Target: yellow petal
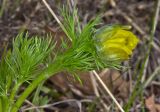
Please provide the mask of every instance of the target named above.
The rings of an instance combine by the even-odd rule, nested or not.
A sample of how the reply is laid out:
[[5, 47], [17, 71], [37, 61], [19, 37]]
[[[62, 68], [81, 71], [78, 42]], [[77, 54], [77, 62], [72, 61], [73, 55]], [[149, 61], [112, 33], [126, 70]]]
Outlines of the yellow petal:
[[[116, 49], [124, 52], [129, 55], [133, 54], [132, 53], [132, 50], [125, 46], [120, 44], [113, 43], [109, 43], [109, 44], [103, 47], [104, 51], [109, 52], [115, 50], [113, 49], [117, 50]], [[117, 52], [112, 52], [115, 53]]]
[[129, 56], [123, 49], [119, 49], [111, 48], [108, 50], [106, 48], [106, 52], [104, 52], [105, 55], [107, 59], [120, 60], [125, 60], [129, 58]]
[[104, 27], [101, 32], [100, 30], [96, 36], [100, 41], [97, 42], [101, 42], [96, 45], [100, 46], [96, 48], [99, 48], [101, 52], [102, 51], [105, 56], [106, 54], [106, 57], [108, 57], [122, 60], [127, 59], [128, 59], [128, 58], [132, 53], [132, 51], [136, 46], [139, 41], [139, 40], [132, 32], [128, 31], [127, 26], [127, 28], [122, 26], [113, 26], [109, 27]]

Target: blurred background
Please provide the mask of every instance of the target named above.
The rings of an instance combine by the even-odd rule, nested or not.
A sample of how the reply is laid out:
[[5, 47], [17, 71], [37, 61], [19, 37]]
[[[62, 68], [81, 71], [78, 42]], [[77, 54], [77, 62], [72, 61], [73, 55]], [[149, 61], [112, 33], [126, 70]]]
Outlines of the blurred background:
[[[134, 99], [133, 104], [130, 110], [132, 112], [160, 112], [160, 43], [160, 18], [156, 19], [157, 25], [156, 30], [154, 34], [154, 40], [152, 43], [152, 47], [148, 61], [148, 64], [142, 69], [143, 64], [148, 51], [148, 43], [150, 42], [151, 32], [153, 22], [153, 18], [157, 9], [157, 0], [47, 0], [48, 3], [57, 16], [62, 20], [60, 12], [60, 9], [63, 5], [71, 8], [72, 4], [76, 4], [80, 20], [84, 26], [90, 19], [94, 19], [98, 15], [102, 17], [100, 26], [110, 24], [132, 25], [132, 31], [139, 37], [140, 41], [133, 55], [129, 61], [123, 63], [127, 68], [127, 70], [118, 71], [116, 70], [106, 69], [102, 71], [98, 71], [98, 73], [119, 103], [123, 106], [128, 102], [130, 97], [134, 90], [137, 80], [139, 81], [139, 85], [147, 80], [152, 79], [145, 87], [143, 91]], [[55, 76], [50, 78], [49, 80], [39, 87], [40, 91], [35, 100], [32, 95], [24, 105], [21, 110], [24, 111], [28, 111], [27, 108], [36, 106], [46, 106], [45, 109], [43, 107], [40, 109], [34, 109], [33, 112], [40, 112], [38, 111], [54, 112], [52, 111], [61, 112], [119, 112], [119, 110], [110, 97], [103, 89], [93, 76], [91, 72], [89, 73], [78, 73], [83, 83], [82, 85], [77, 81], [70, 75], [65, 73], [60, 73]], [[12, 40], [19, 32], [24, 31], [28, 31], [30, 35], [37, 35], [42, 36], [50, 32], [58, 42], [59, 37], [65, 37], [65, 36], [56, 21], [47, 9], [41, 0], [0, 0], [0, 53], [3, 52], [6, 45], [10, 48], [12, 44]], [[143, 75], [139, 78], [141, 71], [143, 71]]]

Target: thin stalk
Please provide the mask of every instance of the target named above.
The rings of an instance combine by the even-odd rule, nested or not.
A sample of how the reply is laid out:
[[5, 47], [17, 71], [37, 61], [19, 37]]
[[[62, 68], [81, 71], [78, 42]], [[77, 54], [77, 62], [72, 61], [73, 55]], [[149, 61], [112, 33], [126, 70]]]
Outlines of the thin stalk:
[[31, 93], [39, 84], [47, 79], [54, 74], [55, 74], [60, 71], [61, 71], [61, 68], [59, 62], [57, 63], [53, 63], [50, 67], [46, 68], [48, 69], [46, 70], [40, 74], [38, 76], [25, 90], [22, 94], [17, 100], [11, 111], [12, 112], [17, 112], [18, 110], [25, 100]]
[[[142, 92], [142, 87], [143, 89], [142, 85], [143, 86], [141, 82], [141, 79], [143, 75], [143, 71], [145, 67], [145, 61], [142, 66], [143, 69], [141, 69], [136, 83], [133, 91], [131, 95], [127, 104], [128, 105], [124, 105], [126, 106], [124, 107], [126, 112], [128, 112], [132, 105], [135, 100], [135, 98], [136, 98], [138, 94]], [[146, 59], [145, 58], [145, 60], [146, 60]]]
[[42, 0], [44, 4], [52, 15], [60, 26], [70, 40], [71, 42], [72, 40], [72, 39], [68, 34], [64, 26], [58, 18], [54, 12], [46, 1], [47, 0]]
[[[32, 100], [32, 104], [34, 104], [34, 105], [39, 105], [39, 103], [38, 102], [39, 102], [39, 95], [40, 95], [41, 88], [42, 88], [45, 81], [42, 81], [43, 82], [39, 84], [34, 94], [33, 100]], [[37, 112], [39, 112], [39, 110], [38, 109], [36, 109]], [[28, 112], [35, 112], [32, 110]], [[38, 102], [37, 101], [38, 101]]]
[[3, 109], [2, 102], [2, 98], [0, 98], [0, 112], [4, 112], [2, 111]]
[[32, 102], [33, 104], [37, 104], [37, 102], [36, 102], [39, 97], [40, 92], [42, 87], [43, 87], [44, 81], [43, 82], [39, 84], [35, 92]]
[[38, 76], [38, 78], [33, 81], [27, 88], [26, 90], [25, 88], [25, 90], [22, 94], [18, 99], [15, 104], [11, 112], [17, 112], [20, 107], [24, 101], [28, 96], [38, 85], [40, 83], [44, 80], [46, 80], [46, 76], [43, 72], [42, 74]]
[[8, 97], [6, 96], [1, 96], [0, 99], [0, 104], [1, 108], [0, 106], [0, 112], [8, 112], [9, 104], [11, 102], [8, 102]]
[[145, 56], [146, 56], [143, 63], [142, 62], [142, 67], [141, 67], [138, 79], [138, 81], [137, 81], [132, 94], [130, 98], [129, 97], [129, 101], [128, 103], [125, 107], [125, 111], [126, 111], [128, 112], [132, 105], [138, 94], [144, 90], [140, 90], [142, 89], [144, 84], [140, 84], [144, 82], [141, 82], [142, 77], [145, 72], [146, 72], [146, 68], [149, 61], [149, 56], [152, 48], [152, 44], [154, 39], [154, 36], [156, 29], [158, 19], [160, 6], [160, 0], [157, 0], [155, 12], [153, 19], [151, 28], [150, 33], [150, 37], [148, 47], [148, 51]]
[[125, 112], [121, 106], [115, 98], [108, 88], [101, 79], [95, 70], [93, 72], [95, 76], [98, 80], [105, 90], [109, 95], [117, 106], [120, 110], [121, 112]]
[[0, 17], [2, 17], [4, 10], [6, 7], [7, 0], [3, 0], [2, 5], [0, 11]]
[[13, 102], [17, 91], [21, 84], [19, 82], [17, 85], [16, 83], [12, 90], [10, 96], [9, 100], [12, 102]]
[[143, 94], [143, 93], [142, 91], [140, 95], [141, 105], [141, 112], [145, 112], [145, 104]]
[[144, 84], [144, 88], [146, 88], [156, 76], [157, 75], [159, 75], [160, 71], [160, 66], [158, 67], [157, 67], [153, 73], [151, 75], [145, 82]]
[[[17, 85], [16, 83], [11, 91], [11, 93], [9, 97], [9, 102], [10, 100], [11, 105], [14, 105], [14, 99], [17, 92], [21, 84], [19, 83], [17, 83]], [[9, 111], [10, 111], [12, 107], [8, 106]]]

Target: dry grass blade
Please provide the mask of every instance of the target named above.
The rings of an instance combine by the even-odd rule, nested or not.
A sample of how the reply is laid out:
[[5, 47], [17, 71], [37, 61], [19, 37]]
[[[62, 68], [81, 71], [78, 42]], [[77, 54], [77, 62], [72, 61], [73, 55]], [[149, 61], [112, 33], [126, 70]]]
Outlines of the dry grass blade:
[[160, 66], [158, 67], [157, 67], [153, 73], [152, 75], [151, 73], [151, 75], [144, 84], [144, 88], [146, 88], [151, 82], [155, 77], [157, 75], [160, 73]]
[[[42, 0], [45, 5], [49, 11], [55, 19], [60, 26], [63, 30], [64, 31], [66, 32], [66, 30], [64, 26], [58, 18], [54, 12], [46, 1], [47, 0]], [[70, 39], [69, 37], [70, 41], [72, 41], [71, 37]], [[68, 37], [70, 36], [66, 34]]]
[[49, 104], [40, 106], [36, 106], [24, 109], [23, 110], [24, 112], [29, 110], [38, 109], [42, 109], [55, 106], [63, 103], [74, 102], [76, 103], [79, 108], [80, 112], [82, 112], [82, 103], [86, 102], [90, 102], [89, 103], [93, 101], [91, 100], [85, 99], [78, 101], [80, 100], [73, 99], [69, 99], [67, 100], [61, 101], [53, 103], [54, 104]]
[[[147, 48], [148, 46], [148, 51], [146, 52], [144, 60], [142, 64], [138, 78], [133, 91], [131, 97], [130, 97], [128, 102], [126, 106], [125, 105], [125, 110], [128, 111], [129, 111], [129, 110], [133, 104], [134, 101], [136, 97], [140, 94], [142, 94], [144, 86], [145, 85], [143, 85], [145, 82], [144, 83], [145, 79], [144, 81], [145, 77], [145, 74], [148, 66], [149, 58], [152, 48], [152, 44], [154, 39], [154, 36], [157, 24], [159, 12], [160, 4], [160, 0], [157, 0], [156, 4], [155, 5], [155, 12], [153, 18], [151, 27], [150, 34], [149, 42]], [[142, 82], [143, 84], [141, 84]]]
[[95, 76], [98, 80], [105, 90], [109, 95], [112, 99], [116, 105], [117, 105], [121, 112], [125, 112], [121, 106], [115, 98], [108, 88], [101, 79], [95, 70], [93, 72]]
[[[100, 95], [98, 91], [98, 87], [95, 77], [93, 76], [93, 72], [90, 72], [90, 76], [92, 84], [94, 91], [94, 92], [97, 98], [98, 97], [99, 99]], [[100, 99], [100, 102], [103, 106], [106, 112], [109, 112], [109, 107], [104, 103], [103, 99]]]
[[62, 26], [62, 24], [54, 12], [46, 1], [47, 0], [42, 0], [45, 5], [48, 9], [52, 15], [56, 20], [59, 25]]
[[144, 77], [145, 77], [146, 72], [149, 59], [149, 55], [151, 51], [152, 45], [153, 41], [154, 43], [153, 39], [154, 41], [154, 36], [156, 29], [158, 21], [160, 6], [160, 0], [157, 0], [157, 3], [154, 16], [152, 22], [152, 24], [150, 34], [150, 38], [149, 43], [150, 41], [149, 46], [149, 50], [147, 58], [145, 61], [146, 61], [144, 67], [145, 67], [143, 73], [143, 77], [141, 78], [143, 79], [142, 82], [146, 81], [144, 79], [146, 78], [143, 78]]

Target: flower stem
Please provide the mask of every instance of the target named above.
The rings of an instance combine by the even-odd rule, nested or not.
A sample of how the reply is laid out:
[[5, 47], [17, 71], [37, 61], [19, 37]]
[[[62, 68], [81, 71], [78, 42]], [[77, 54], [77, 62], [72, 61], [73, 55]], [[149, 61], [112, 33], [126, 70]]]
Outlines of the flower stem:
[[8, 112], [9, 104], [7, 96], [1, 96], [0, 99], [0, 112]]
[[2, 103], [2, 99], [0, 97], [0, 112], [4, 112], [2, 111], [3, 109], [2, 106], [3, 108]]
[[25, 90], [22, 94], [17, 100], [11, 111], [12, 112], [17, 112], [18, 110], [25, 100], [36, 87], [43, 81], [47, 79], [54, 74], [60, 71], [61, 71], [61, 66], [59, 66], [60, 64], [56, 62], [57, 63], [54, 63], [48, 67], [45, 71], [38, 75], [38, 76]]
[[14, 101], [15, 95], [17, 91], [21, 84], [17, 83], [19, 84], [15, 84], [14, 88], [13, 88], [9, 99], [12, 103]]

